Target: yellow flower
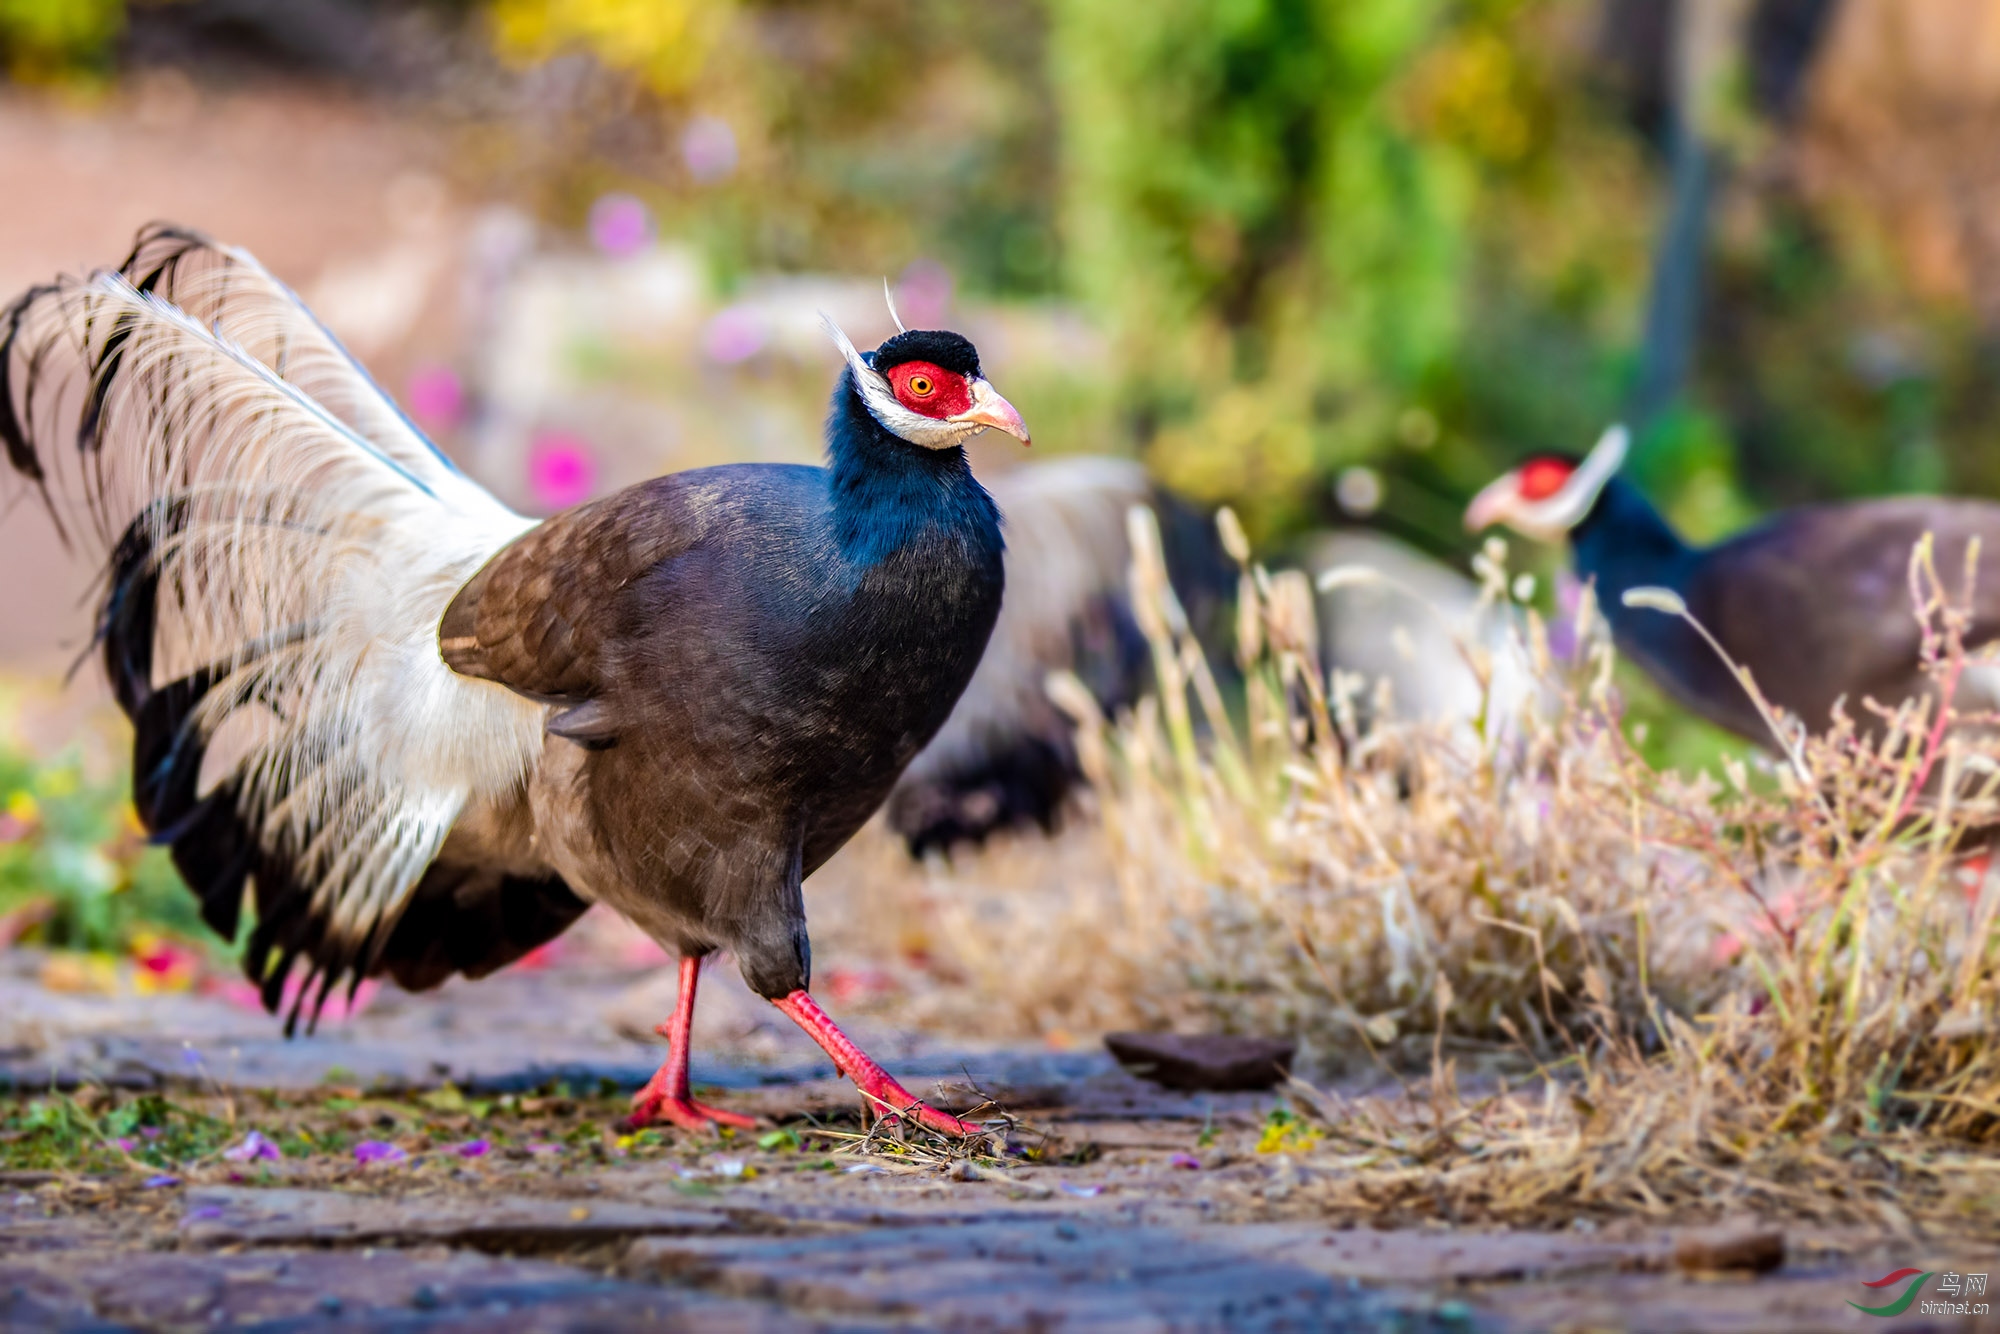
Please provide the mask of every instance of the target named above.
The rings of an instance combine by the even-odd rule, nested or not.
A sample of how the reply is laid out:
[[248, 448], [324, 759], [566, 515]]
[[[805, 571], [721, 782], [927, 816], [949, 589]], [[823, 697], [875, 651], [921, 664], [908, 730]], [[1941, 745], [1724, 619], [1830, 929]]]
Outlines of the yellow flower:
[[539, 62], [578, 47], [587, 49], [608, 67], [639, 75], [659, 93], [672, 94], [684, 90], [699, 74], [723, 34], [730, 6], [721, 0], [498, 0], [491, 13], [496, 45], [503, 56], [522, 62]]
[[1267, 1123], [1256, 1147], [1256, 1153], [1263, 1154], [1309, 1152], [1323, 1140], [1324, 1134], [1318, 1129], [1294, 1119], [1274, 1120]]
[[45, 988], [54, 992], [116, 995], [119, 989], [116, 961], [109, 955], [100, 953], [57, 952], [49, 955], [41, 971], [40, 983]]

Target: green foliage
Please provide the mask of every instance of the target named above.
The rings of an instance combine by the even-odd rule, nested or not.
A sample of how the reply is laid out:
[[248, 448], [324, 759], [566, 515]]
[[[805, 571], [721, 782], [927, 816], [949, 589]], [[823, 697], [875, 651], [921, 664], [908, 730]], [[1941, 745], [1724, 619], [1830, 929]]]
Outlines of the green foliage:
[[195, 900], [182, 884], [164, 849], [148, 846], [130, 810], [128, 780], [123, 773], [102, 781], [91, 780], [74, 757], [45, 764], [0, 740], [0, 916], [16, 912], [28, 926], [24, 938], [61, 949], [125, 952], [140, 935], [163, 931], [222, 946], [200, 921]]
[[[1596, 225], [1550, 224], [1632, 173], [1631, 156], [1542, 52], [1537, 26], [1562, 5], [1513, 1], [1453, 6], [1421, 0], [1181, 0], [1145, 6], [1059, 0], [1052, 5], [1052, 71], [1064, 138], [1063, 215], [1070, 282], [1113, 332], [1127, 419], [1167, 481], [1199, 496], [1236, 503], [1259, 534], [1326, 519], [1325, 482], [1348, 464], [1371, 461], [1417, 489], [1422, 514], [1404, 516], [1429, 546], [1455, 546], [1455, 501], [1522, 449], [1576, 444], [1596, 433], [1615, 401], [1617, 352], [1630, 323], [1605, 316], [1635, 308], [1643, 282], [1643, 224], [1634, 195], [1588, 201]], [[1581, 177], [1554, 169], [1559, 151], [1591, 165]]]
[[12, 77], [26, 81], [48, 81], [102, 68], [124, 23], [124, 0], [0, 0], [0, 57]]
[[228, 1122], [153, 1093], [120, 1102], [106, 1101], [101, 1112], [77, 1098], [53, 1094], [23, 1105], [15, 1104], [0, 1111], [0, 1165], [12, 1170], [125, 1171], [174, 1168], [189, 1161], [219, 1152], [235, 1137]]
[[1248, 500], [1254, 527], [1345, 450], [1445, 349], [1455, 320], [1451, 295], [1464, 254], [1456, 224], [1466, 193], [1451, 151], [1429, 151], [1395, 121], [1386, 90], [1427, 29], [1437, 5], [1306, 0], [1175, 0], [1144, 6], [1057, 0], [1052, 6], [1052, 76], [1062, 115], [1067, 272], [1077, 292], [1106, 318], [1132, 414], [1168, 481], [1201, 495]]

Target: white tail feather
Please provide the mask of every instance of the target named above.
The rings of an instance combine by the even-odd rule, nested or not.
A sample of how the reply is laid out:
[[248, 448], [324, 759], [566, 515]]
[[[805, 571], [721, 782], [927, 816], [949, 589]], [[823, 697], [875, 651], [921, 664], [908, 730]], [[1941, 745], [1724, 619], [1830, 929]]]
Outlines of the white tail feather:
[[8, 353], [14, 419], [34, 448], [37, 479], [64, 527], [108, 558], [123, 538], [143, 537], [159, 580], [150, 678], [139, 693], [206, 668], [220, 673], [193, 719], [223, 772], [203, 774], [204, 789], [233, 782], [241, 815], [266, 853], [290, 864], [331, 935], [351, 949], [389, 927], [466, 804], [520, 783], [540, 746], [543, 709], [499, 686], [454, 675], [438, 655], [436, 625], [456, 590], [498, 550], [531, 526], [458, 471], [420, 434], [291, 295], [243, 252], [221, 250], [194, 239], [165, 301], [114, 273], [48, 290], [19, 307]]

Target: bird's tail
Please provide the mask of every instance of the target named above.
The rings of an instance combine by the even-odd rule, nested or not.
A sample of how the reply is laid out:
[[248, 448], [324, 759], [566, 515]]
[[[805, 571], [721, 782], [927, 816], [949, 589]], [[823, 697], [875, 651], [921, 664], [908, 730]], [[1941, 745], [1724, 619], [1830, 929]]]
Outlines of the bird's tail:
[[173, 228], [152, 227], [120, 268], [29, 290], [0, 315], [0, 444], [12, 469], [42, 496], [68, 544], [104, 565], [96, 640], [118, 701], [135, 725], [134, 802], [142, 822], [167, 845], [216, 931], [234, 937], [246, 889], [254, 888], [257, 919], [245, 965], [274, 1009], [300, 956], [309, 961], [290, 1017], [317, 1009], [337, 979], [362, 977], [466, 802], [519, 784], [540, 742], [541, 710], [502, 688], [453, 675], [438, 655], [435, 627], [454, 591], [496, 551], [530, 525], [457, 470], [387, 398], [302, 304], [246, 253]]

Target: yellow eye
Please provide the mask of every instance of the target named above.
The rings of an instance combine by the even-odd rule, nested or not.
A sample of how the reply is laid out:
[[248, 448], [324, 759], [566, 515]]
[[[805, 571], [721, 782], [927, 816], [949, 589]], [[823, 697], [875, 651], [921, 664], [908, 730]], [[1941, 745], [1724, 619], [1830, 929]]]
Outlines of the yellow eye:
[[919, 375], [912, 378], [909, 383], [909, 389], [915, 395], [921, 397], [930, 395], [935, 387], [931, 379], [925, 376]]

